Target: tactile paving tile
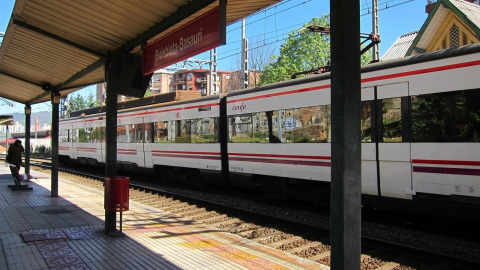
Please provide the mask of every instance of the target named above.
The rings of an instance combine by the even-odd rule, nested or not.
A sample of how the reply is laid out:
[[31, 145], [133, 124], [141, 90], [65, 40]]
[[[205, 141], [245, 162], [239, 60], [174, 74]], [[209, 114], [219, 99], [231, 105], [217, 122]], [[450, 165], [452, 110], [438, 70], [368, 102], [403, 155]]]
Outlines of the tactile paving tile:
[[66, 233], [65, 235], [61, 230], [50, 230], [46, 232], [32, 232], [22, 233], [21, 235], [25, 243], [26, 242], [41, 241], [55, 239], [62, 239], [67, 237]]
[[82, 230], [81, 228], [73, 228], [69, 229], [63, 229], [63, 232], [71, 239], [87, 239], [92, 238], [92, 234], [90, 232]]
[[90, 269], [75, 252], [75, 251], [71, 249], [65, 241], [63, 239], [59, 240], [44, 241], [38, 242], [36, 244], [41, 254], [48, 266], [52, 269]]

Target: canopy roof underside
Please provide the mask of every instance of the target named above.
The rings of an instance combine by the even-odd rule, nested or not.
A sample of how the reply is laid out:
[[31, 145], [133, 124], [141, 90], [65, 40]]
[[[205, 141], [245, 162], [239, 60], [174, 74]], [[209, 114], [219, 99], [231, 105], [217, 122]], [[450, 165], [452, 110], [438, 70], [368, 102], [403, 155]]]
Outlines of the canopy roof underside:
[[[108, 54], [117, 51], [141, 52], [142, 45], [148, 44], [175, 30], [219, 5], [219, 0], [109, 0], [95, 1], [75, 0], [69, 1], [47, 0], [17, 0], [0, 49], [0, 96], [24, 104], [33, 104], [51, 100], [51, 91], [41, 87], [48, 83], [58, 90], [62, 96], [89, 85], [104, 82], [104, 63]], [[226, 15], [227, 25], [276, 3], [282, 0], [228, 0]]]

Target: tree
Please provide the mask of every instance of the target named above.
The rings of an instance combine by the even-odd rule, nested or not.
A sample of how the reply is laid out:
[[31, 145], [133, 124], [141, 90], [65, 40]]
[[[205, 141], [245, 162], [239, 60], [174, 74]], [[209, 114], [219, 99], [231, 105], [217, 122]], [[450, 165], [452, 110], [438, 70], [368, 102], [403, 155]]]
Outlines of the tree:
[[[280, 48], [280, 52], [279, 56], [274, 55], [270, 62], [260, 76], [260, 85], [281, 81], [290, 80], [291, 76], [297, 73], [320, 68], [329, 65], [331, 57], [330, 54], [330, 37], [328, 34], [310, 31], [307, 26], [320, 26], [330, 28], [330, 15], [323, 15], [319, 18], [316, 17], [302, 27], [291, 32], [285, 42]], [[371, 61], [371, 50], [362, 56], [362, 64], [367, 63]]]
[[69, 98], [68, 102], [67, 117], [69, 117], [71, 112], [81, 110], [98, 106], [98, 100], [94, 100], [93, 95], [90, 93], [87, 99], [83, 99], [85, 98], [79, 94], [75, 96]]

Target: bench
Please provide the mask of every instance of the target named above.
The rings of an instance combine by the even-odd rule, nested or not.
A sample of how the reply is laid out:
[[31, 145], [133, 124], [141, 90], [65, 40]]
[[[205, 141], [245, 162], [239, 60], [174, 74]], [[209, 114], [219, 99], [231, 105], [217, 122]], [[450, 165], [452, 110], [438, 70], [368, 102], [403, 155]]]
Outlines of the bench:
[[18, 170], [15, 164], [8, 163], [7, 164], [9, 167], [13, 177], [14, 181], [14, 185], [8, 185], [9, 188], [11, 188], [11, 190], [33, 190], [33, 188], [28, 186], [29, 185], [24, 185], [20, 184], [21, 178]]

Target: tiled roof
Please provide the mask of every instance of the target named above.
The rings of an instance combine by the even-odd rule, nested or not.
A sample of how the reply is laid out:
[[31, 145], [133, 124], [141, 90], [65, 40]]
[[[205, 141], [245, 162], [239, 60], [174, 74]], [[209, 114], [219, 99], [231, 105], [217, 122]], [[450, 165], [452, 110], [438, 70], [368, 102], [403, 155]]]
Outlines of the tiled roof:
[[450, 2], [456, 6], [473, 24], [480, 28], [480, 5], [476, 4], [475, 4], [461, 0], [450, 0]]
[[412, 44], [419, 31], [415, 31], [407, 34], [405, 34], [399, 37], [394, 43], [381, 58], [380, 61], [385, 61], [400, 58], [405, 56], [408, 50]]

